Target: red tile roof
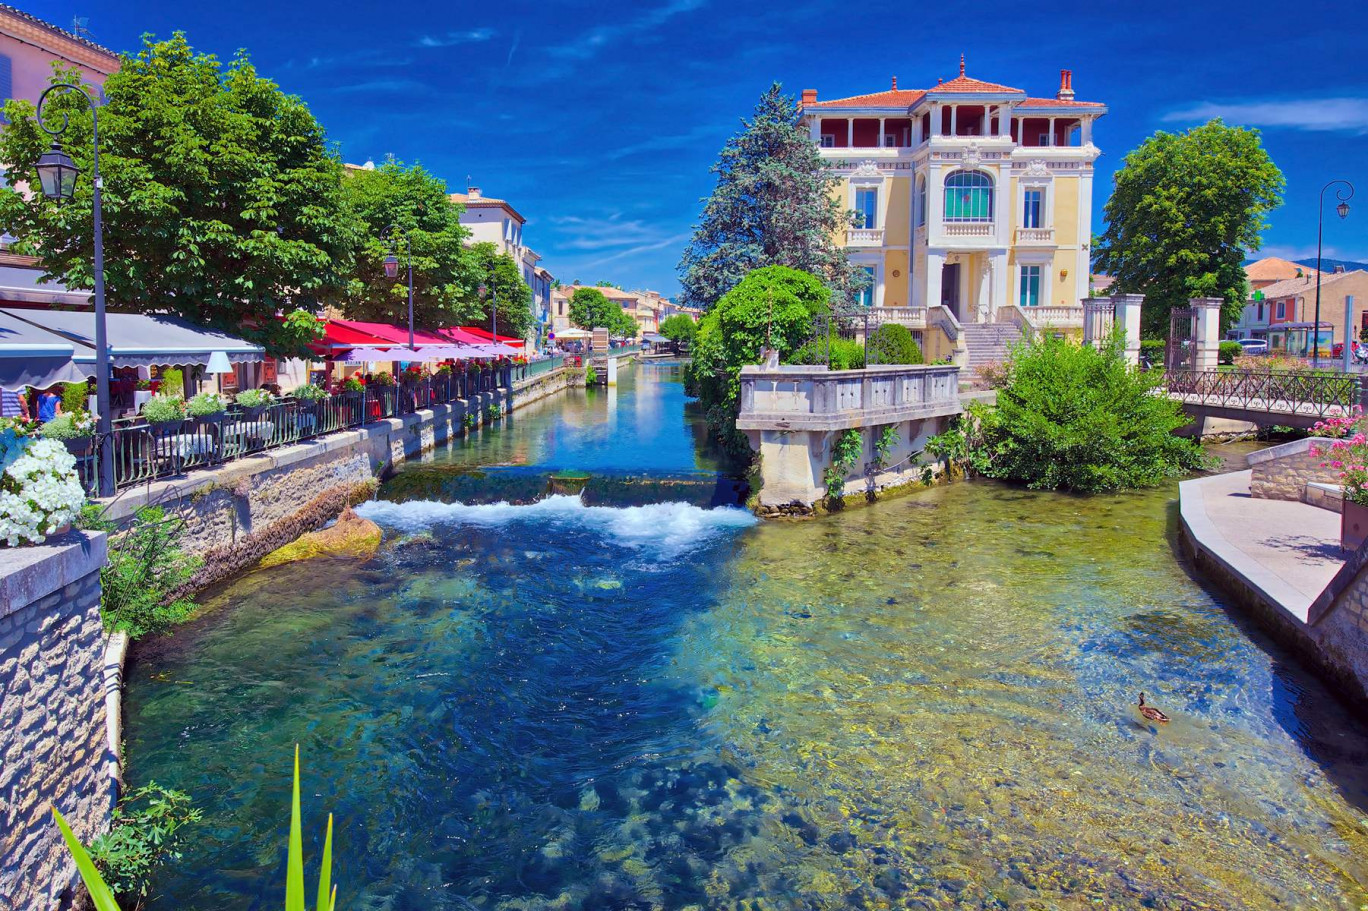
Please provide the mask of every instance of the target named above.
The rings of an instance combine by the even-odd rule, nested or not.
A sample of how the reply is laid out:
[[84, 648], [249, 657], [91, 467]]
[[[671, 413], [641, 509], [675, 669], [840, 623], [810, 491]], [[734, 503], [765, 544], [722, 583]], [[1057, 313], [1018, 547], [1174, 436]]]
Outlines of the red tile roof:
[[1028, 98], [1016, 105], [1017, 109], [1046, 108], [1099, 108], [1106, 106], [1100, 103], [1065, 100], [1050, 98]]
[[920, 101], [927, 93], [922, 90], [891, 90], [882, 92], [855, 96], [847, 98], [809, 103], [804, 107], [910, 107]]
[[984, 81], [968, 77], [961, 72], [959, 76], [948, 82], [938, 84], [928, 91], [938, 93], [975, 93], [998, 94], [1025, 94], [1024, 90]]

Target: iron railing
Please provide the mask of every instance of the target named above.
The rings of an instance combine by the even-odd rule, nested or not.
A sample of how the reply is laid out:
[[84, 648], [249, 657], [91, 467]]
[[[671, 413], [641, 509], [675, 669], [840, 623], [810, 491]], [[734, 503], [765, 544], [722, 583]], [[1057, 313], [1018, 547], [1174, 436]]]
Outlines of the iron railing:
[[1359, 376], [1324, 372], [1253, 371], [1219, 370], [1201, 371], [1180, 369], [1167, 371], [1165, 379], [1167, 392], [1189, 404], [1223, 407], [1255, 412], [1280, 413], [1321, 417], [1350, 414], [1360, 403], [1360, 381]]
[[[514, 369], [507, 366], [475, 372], [456, 372], [400, 381], [390, 386], [371, 385], [360, 391], [342, 392], [317, 401], [290, 397], [260, 408], [233, 407], [221, 414], [152, 425], [140, 417], [115, 421], [112, 432], [116, 490], [207, 467], [382, 420], [406, 415], [432, 406], [471, 399], [474, 395], [512, 386]], [[98, 483], [97, 446], [93, 437], [84, 452], [77, 451], [78, 472], [87, 491], [94, 495]]]

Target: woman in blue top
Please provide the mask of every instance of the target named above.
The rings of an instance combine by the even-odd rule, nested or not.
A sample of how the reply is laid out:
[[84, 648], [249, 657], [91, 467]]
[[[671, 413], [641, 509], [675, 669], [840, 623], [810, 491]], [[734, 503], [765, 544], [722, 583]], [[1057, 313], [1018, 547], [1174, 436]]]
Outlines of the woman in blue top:
[[38, 409], [38, 421], [44, 423], [52, 420], [61, 413], [61, 397], [51, 388], [42, 393], [39, 398]]

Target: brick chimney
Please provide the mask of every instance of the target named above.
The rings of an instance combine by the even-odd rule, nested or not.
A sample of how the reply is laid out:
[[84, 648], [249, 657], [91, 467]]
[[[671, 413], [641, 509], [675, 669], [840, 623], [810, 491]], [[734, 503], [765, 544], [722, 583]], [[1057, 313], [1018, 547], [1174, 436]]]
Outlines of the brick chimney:
[[1343, 274], [1346, 270], [1345, 265], [1341, 263], [1335, 265], [1333, 270], [1334, 274]]
[[473, 186], [468, 188], [467, 193], [469, 199], [477, 199], [481, 197], [481, 191], [480, 187]]
[[805, 105], [814, 104], [817, 100], [817, 89], [803, 89], [801, 96], [801, 103]]
[[1067, 69], [1061, 69], [1061, 81], [1059, 90], [1057, 94], [1057, 100], [1066, 101], [1070, 101], [1074, 99], [1075, 95], [1072, 86], [1072, 71]]
[[895, 74], [892, 78], [891, 90], [895, 91], [898, 89], [897, 78]]

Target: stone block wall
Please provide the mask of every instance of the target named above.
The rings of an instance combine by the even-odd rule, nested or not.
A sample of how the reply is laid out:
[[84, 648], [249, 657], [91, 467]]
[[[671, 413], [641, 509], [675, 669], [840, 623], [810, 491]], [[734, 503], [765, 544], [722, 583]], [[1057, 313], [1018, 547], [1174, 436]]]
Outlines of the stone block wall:
[[104, 534], [71, 532], [38, 547], [0, 549], [0, 747], [0, 911], [47, 911], [72, 906], [78, 876], [50, 812], [56, 805], [83, 843], [106, 830], [116, 794], [109, 751], [104, 687], [106, 638], [101, 624], [99, 570], [106, 558]]
[[1321, 462], [1326, 461], [1325, 457], [1312, 454], [1312, 448], [1328, 449], [1333, 440], [1310, 438], [1290, 442], [1251, 454], [1248, 458], [1251, 469], [1251, 495], [1258, 498], [1298, 501], [1306, 501], [1306, 487], [1308, 483], [1317, 483], [1339, 485], [1339, 472], [1332, 468], [1321, 468]]

